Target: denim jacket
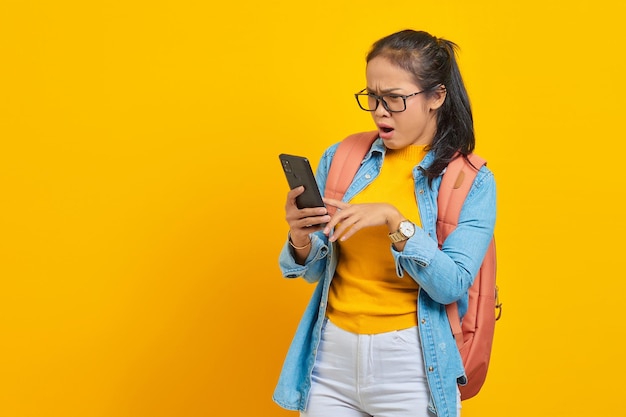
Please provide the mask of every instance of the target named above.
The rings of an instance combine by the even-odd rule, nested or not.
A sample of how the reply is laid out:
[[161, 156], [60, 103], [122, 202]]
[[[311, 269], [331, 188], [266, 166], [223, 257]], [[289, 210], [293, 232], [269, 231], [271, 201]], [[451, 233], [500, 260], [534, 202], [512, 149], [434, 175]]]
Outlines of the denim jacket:
[[[431, 187], [419, 167], [427, 167], [434, 160], [434, 154], [430, 151], [413, 171], [415, 191], [422, 227], [418, 227], [401, 252], [396, 251], [390, 243], [398, 277], [407, 275], [419, 284], [418, 305], [418, 324], [428, 382], [431, 394], [430, 409], [440, 417], [456, 417], [457, 383], [465, 383], [466, 377], [461, 358], [451, 331], [444, 304], [458, 302], [460, 316], [467, 310], [468, 290], [479, 269], [494, 232], [496, 198], [494, 176], [487, 167], [481, 167], [461, 211], [458, 227], [445, 240], [443, 247], [439, 250], [436, 235], [437, 198], [442, 176], [434, 179]], [[329, 290], [338, 260], [336, 248], [322, 232], [311, 234], [312, 246], [304, 265], [297, 264], [287, 241], [280, 254], [279, 263], [283, 276], [287, 278], [302, 277], [308, 282], [317, 284], [290, 346], [272, 399], [281, 407], [292, 410], [305, 410], [311, 385], [311, 377], [326, 311]], [[377, 139], [364, 159], [355, 177], [344, 196], [343, 201], [349, 201], [377, 177], [380, 171], [386, 149], [381, 139]], [[324, 152], [316, 173], [319, 187], [323, 193], [331, 161], [337, 148], [337, 143]]]

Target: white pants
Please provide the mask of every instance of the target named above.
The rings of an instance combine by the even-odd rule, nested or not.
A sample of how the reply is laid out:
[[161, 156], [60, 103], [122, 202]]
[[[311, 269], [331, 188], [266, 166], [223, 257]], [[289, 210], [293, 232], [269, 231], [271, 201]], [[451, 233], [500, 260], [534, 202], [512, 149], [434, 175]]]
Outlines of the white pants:
[[[301, 417], [433, 417], [427, 408], [430, 395], [426, 377], [421, 346], [417, 327], [373, 335], [359, 335], [342, 330], [327, 320], [324, 327], [312, 376], [312, 385], [306, 411], [301, 413]], [[460, 401], [456, 401], [458, 405], [457, 415], [460, 415]]]

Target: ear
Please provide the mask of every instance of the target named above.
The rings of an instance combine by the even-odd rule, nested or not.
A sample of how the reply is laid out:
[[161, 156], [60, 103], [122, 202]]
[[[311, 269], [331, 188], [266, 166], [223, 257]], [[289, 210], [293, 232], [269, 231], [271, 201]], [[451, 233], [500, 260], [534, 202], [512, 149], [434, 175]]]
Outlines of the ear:
[[435, 89], [430, 95], [430, 106], [431, 110], [438, 110], [443, 104], [445, 100], [447, 94], [447, 90], [445, 85], [441, 85]]

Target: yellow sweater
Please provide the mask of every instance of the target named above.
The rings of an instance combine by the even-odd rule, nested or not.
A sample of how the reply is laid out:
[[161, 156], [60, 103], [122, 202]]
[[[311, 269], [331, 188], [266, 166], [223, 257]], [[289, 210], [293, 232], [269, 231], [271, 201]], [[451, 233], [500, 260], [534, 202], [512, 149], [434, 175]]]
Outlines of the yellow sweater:
[[[418, 323], [416, 317], [418, 284], [406, 273], [402, 279], [397, 276], [393, 257], [391, 253], [387, 225], [362, 229], [346, 241], [339, 243], [339, 262], [330, 288], [327, 315], [332, 322], [344, 330], [359, 334], [375, 334], [412, 327]], [[425, 156], [425, 146], [410, 146], [400, 150], [387, 150], [379, 176], [360, 193], [353, 198], [349, 203], [386, 202], [392, 204], [409, 220], [419, 226], [420, 222], [414, 188], [412, 170]]]

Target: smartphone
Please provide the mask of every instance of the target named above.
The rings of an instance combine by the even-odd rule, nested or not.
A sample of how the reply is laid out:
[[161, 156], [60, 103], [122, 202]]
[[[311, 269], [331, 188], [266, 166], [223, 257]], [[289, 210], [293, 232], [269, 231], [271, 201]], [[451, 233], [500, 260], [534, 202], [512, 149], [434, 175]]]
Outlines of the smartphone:
[[296, 198], [296, 204], [299, 209], [306, 208], [325, 207], [315, 178], [310, 164], [307, 158], [300, 156], [285, 154], [280, 154], [279, 158], [288, 183], [290, 188], [293, 189], [299, 186], [304, 186], [304, 192]]

